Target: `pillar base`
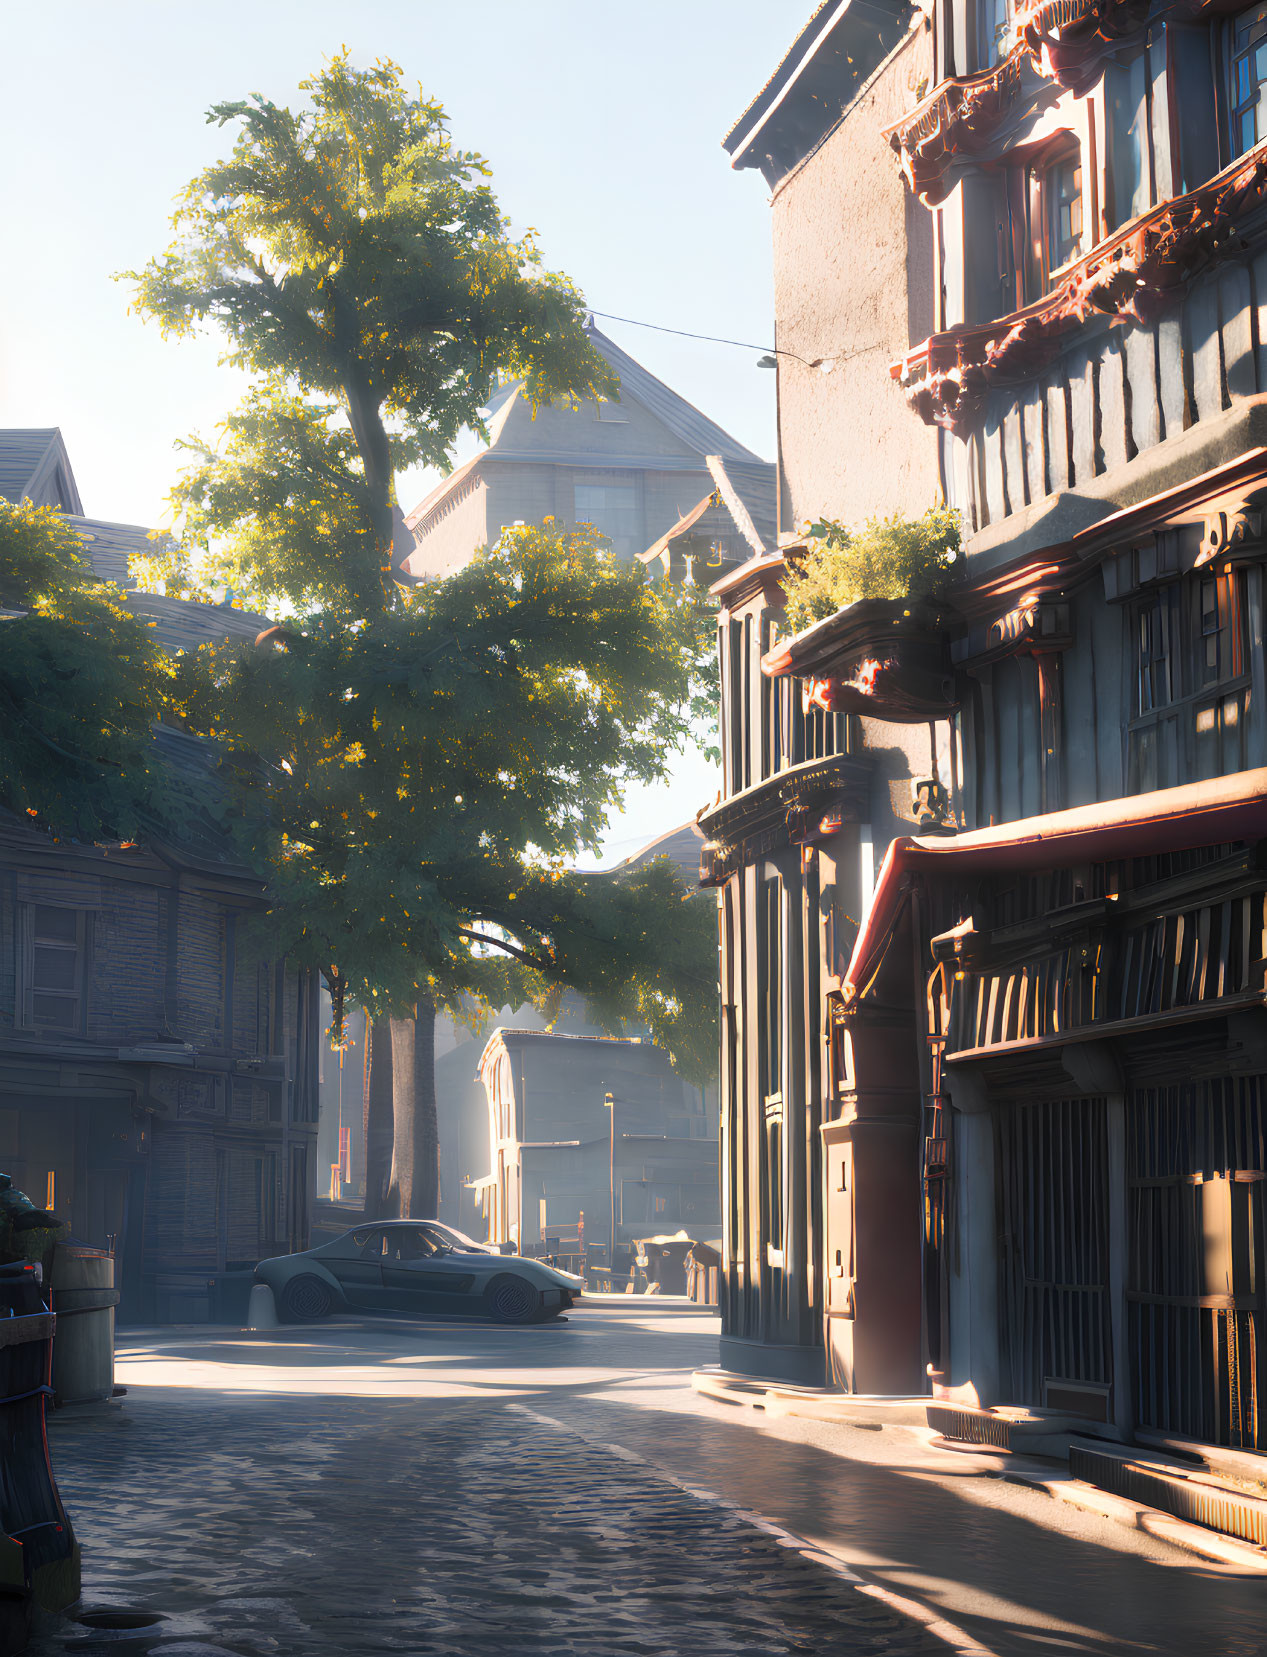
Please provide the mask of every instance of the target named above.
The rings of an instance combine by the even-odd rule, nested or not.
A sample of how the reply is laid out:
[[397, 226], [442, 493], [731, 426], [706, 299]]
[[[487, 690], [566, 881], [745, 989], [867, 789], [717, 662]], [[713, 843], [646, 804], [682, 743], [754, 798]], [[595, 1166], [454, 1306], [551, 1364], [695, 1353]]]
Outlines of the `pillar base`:
[[722, 1336], [720, 1342], [720, 1365], [723, 1370], [761, 1378], [793, 1382], [800, 1385], [820, 1387], [826, 1384], [825, 1354], [822, 1347], [768, 1343], [750, 1339]]

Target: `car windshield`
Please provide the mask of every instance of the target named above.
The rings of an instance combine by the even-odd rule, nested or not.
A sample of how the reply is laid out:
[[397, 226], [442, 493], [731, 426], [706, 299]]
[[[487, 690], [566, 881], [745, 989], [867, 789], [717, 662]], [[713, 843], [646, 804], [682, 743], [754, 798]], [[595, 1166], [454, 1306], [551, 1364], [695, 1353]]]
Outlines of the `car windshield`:
[[460, 1249], [468, 1249], [478, 1252], [484, 1252], [488, 1249], [486, 1245], [477, 1242], [456, 1228], [446, 1225], [442, 1234], [445, 1240]]

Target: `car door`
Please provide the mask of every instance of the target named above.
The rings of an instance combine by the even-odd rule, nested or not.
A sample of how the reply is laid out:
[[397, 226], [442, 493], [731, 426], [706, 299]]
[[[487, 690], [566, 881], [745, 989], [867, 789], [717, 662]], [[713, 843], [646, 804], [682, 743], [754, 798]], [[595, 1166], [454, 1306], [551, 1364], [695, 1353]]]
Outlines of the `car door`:
[[321, 1262], [338, 1281], [348, 1304], [359, 1309], [378, 1310], [384, 1306], [383, 1257], [386, 1234], [381, 1226], [354, 1231], [340, 1241], [339, 1250], [321, 1254]]
[[428, 1312], [460, 1310], [469, 1303], [475, 1277], [471, 1262], [450, 1250], [424, 1227], [394, 1226], [387, 1231], [382, 1267], [385, 1304], [392, 1309], [419, 1314]]

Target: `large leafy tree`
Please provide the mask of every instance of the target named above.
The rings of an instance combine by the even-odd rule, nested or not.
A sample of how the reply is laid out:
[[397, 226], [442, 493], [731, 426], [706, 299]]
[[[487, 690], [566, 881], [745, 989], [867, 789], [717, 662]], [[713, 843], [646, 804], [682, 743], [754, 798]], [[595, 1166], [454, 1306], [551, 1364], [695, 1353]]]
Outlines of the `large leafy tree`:
[[522, 377], [536, 398], [613, 390], [612, 373], [584, 334], [582, 298], [567, 279], [544, 269], [532, 234], [515, 240], [490, 188], [485, 160], [453, 146], [440, 105], [408, 94], [395, 64], [358, 72], [343, 54], [303, 86], [310, 106], [296, 113], [258, 97], [214, 106], [208, 119], [240, 127], [230, 158], [195, 177], [179, 200], [174, 246], [137, 276], [137, 305], [175, 335], [212, 322], [227, 340], [227, 360], [259, 377], [217, 451], [204, 450], [179, 492], [193, 529], [214, 529], [223, 569], [248, 591], [362, 616], [394, 603], [389, 564], [396, 536], [394, 471], [421, 462], [444, 466], [462, 429], [484, 430], [481, 412], [500, 373]]
[[153, 830], [172, 806], [155, 759], [152, 728], [166, 701], [171, 665], [147, 625], [129, 612], [118, 589], [98, 579], [85, 555], [83, 540], [56, 510], [0, 500], [0, 699], [0, 804], [53, 831], [89, 841], [128, 838]]
[[173, 332], [213, 323], [254, 382], [216, 446], [200, 444], [176, 494], [185, 547], [201, 548], [207, 571], [285, 619], [257, 650], [204, 652], [182, 665], [175, 697], [189, 726], [218, 742], [242, 779], [236, 828], [269, 880], [280, 946], [326, 975], [338, 1009], [360, 1002], [391, 1035], [394, 1141], [385, 1212], [425, 1213], [436, 1197], [435, 1099], [428, 1030], [434, 1008], [582, 991], [607, 1023], [629, 1014], [647, 1022], [691, 1073], [711, 1071], [715, 983], [714, 916], [663, 866], [626, 881], [571, 873], [566, 860], [596, 838], [626, 779], [657, 777], [688, 732], [712, 628], [694, 599], [618, 566], [593, 535], [547, 527], [511, 531], [456, 577], [410, 590], [392, 579], [393, 546], [402, 530], [393, 474], [418, 460], [445, 464], [460, 430], [475, 428], [497, 376], [521, 377], [537, 399], [616, 389], [584, 331], [581, 298], [566, 280], [543, 269], [533, 241], [512, 239], [478, 157], [453, 148], [438, 104], [409, 94], [393, 64], [359, 72], [342, 56], [304, 86], [310, 104], [296, 113], [259, 99], [216, 107], [211, 119], [240, 125], [231, 157], [192, 182], [177, 212], [177, 244], [138, 277], [138, 305]]

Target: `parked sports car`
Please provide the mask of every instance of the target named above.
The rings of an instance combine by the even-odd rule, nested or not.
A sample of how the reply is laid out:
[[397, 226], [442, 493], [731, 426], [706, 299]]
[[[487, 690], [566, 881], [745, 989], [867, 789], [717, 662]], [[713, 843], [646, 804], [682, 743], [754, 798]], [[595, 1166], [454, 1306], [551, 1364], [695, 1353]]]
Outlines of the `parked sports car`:
[[558, 1316], [572, 1305], [584, 1288], [584, 1279], [536, 1260], [490, 1252], [488, 1246], [453, 1247], [436, 1222], [384, 1221], [363, 1225], [308, 1251], [261, 1261], [255, 1275], [273, 1289], [280, 1316], [290, 1321], [311, 1322], [338, 1310], [423, 1314], [439, 1312], [486, 1316], [505, 1323], [530, 1323]]

